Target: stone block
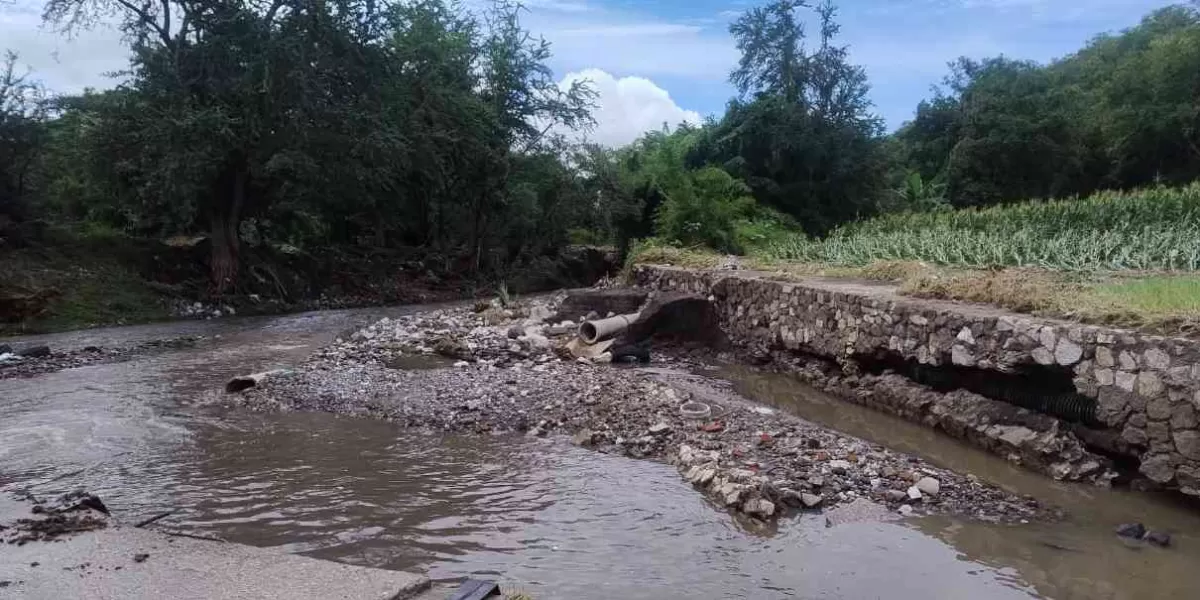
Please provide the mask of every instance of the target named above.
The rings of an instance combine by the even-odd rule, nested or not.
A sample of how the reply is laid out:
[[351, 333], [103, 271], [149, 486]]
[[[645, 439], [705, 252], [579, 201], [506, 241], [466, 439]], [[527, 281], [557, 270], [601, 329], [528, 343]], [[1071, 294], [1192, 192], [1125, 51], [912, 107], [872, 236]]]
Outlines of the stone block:
[[1149, 368], [1161, 371], [1166, 369], [1170, 366], [1171, 360], [1169, 355], [1161, 349], [1157, 348], [1149, 348], [1143, 354], [1143, 360], [1145, 365]]
[[1119, 371], [1115, 373], [1114, 384], [1122, 390], [1129, 392], [1133, 392], [1136, 384], [1137, 378], [1136, 374], [1124, 371]]
[[1190, 430], [1176, 432], [1172, 435], [1176, 451], [1184, 457], [1190, 460], [1200, 460], [1200, 432]]
[[1158, 373], [1149, 371], [1144, 371], [1138, 375], [1137, 386], [1139, 394], [1149, 399], [1161, 395], [1164, 391], [1164, 386]]
[[1113, 355], [1112, 350], [1106, 347], [1101, 346], [1096, 348], [1095, 352], [1096, 364], [1101, 367], [1109, 368], [1115, 366], [1115, 358]]
[[1174, 403], [1171, 415], [1171, 427], [1173, 431], [1192, 429], [1197, 428], [1198, 422], [1195, 409], [1190, 403]]
[[1058, 364], [1064, 366], [1070, 366], [1076, 364], [1082, 358], [1083, 350], [1081, 346], [1074, 342], [1068, 339], [1060, 339], [1054, 351], [1055, 358]]

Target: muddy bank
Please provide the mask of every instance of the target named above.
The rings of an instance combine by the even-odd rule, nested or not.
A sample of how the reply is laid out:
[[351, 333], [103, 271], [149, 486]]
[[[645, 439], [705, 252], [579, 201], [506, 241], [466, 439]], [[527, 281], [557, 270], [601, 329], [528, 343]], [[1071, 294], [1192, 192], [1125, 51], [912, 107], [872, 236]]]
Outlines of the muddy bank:
[[674, 462], [683, 476], [723, 506], [764, 520], [789, 511], [833, 507], [866, 500], [900, 514], [949, 513], [1000, 521], [1053, 518], [1057, 513], [1028, 498], [1013, 496], [971, 476], [949, 472], [922, 461], [749, 402], [715, 379], [696, 374], [704, 365], [688, 358], [655, 356], [655, 369], [579, 362], [562, 351], [571, 324], [543, 321], [557, 311], [553, 303], [506, 309], [494, 306], [478, 314], [464, 307], [381, 321], [319, 351], [294, 372], [266, 380], [263, 385], [224, 399], [226, 403], [266, 410], [316, 410], [371, 417], [438, 431], [481, 433], [518, 432], [533, 436], [568, 435], [578, 444], [606, 453]]
[[218, 298], [211, 295], [208, 283], [208, 252], [202, 241], [192, 247], [180, 241], [124, 238], [76, 239], [64, 233], [0, 251], [0, 335], [18, 335], [179, 319], [207, 319], [239, 315], [262, 315], [355, 307], [427, 303], [494, 295], [501, 286], [513, 294], [593, 284], [619, 267], [612, 249], [573, 245], [536, 256], [523, 256], [480, 274], [466, 256], [447, 255], [424, 248], [367, 249], [352, 247], [322, 248], [317, 255], [247, 247], [236, 286]]

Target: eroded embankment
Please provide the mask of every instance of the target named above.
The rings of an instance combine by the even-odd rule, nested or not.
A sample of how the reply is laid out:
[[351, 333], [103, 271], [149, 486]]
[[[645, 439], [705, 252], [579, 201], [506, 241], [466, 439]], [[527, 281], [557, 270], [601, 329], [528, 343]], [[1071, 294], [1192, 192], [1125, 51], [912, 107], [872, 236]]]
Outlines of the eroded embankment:
[[[441, 310], [379, 322], [319, 351], [295, 372], [228, 398], [236, 404], [267, 409], [317, 410], [382, 418], [408, 426], [467, 433], [523, 432], [529, 435], [568, 434], [579, 444], [607, 453], [675, 462], [685, 477], [722, 505], [764, 519], [792, 509], [827, 507], [867, 499], [903, 513], [941, 512], [1008, 521], [1052, 516], [1034, 500], [1011, 494], [979, 480], [746, 401], [720, 382], [693, 374], [701, 364], [655, 354], [656, 369], [637, 369], [568, 358], [562, 348], [574, 329], [562, 321], [581, 317], [570, 312], [553, 317], [553, 303], [506, 309], [495, 306], [478, 314], [468, 309]], [[687, 405], [695, 401], [706, 408], [695, 414]]]
[[824, 279], [774, 281], [769, 274], [743, 271], [700, 271], [644, 265], [635, 269], [636, 284], [653, 290], [698, 293], [712, 300], [722, 328], [737, 346], [762, 360], [771, 359], [841, 397], [927, 424], [1060, 479], [1108, 482], [1120, 471], [1138, 477], [1137, 483], [1172, 487], [1192, 496], [1200, 495], [1200, 435], [1196, 413], [1200, 397], [1200, 342], [1032, 317], [969, 304], [905, 298], [883, 284]]

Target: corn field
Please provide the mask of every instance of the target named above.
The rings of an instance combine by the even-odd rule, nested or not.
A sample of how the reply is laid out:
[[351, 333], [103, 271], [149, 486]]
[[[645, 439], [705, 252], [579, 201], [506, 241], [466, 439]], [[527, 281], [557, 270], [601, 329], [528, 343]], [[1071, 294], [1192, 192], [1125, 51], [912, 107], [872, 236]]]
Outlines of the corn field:
[[798, 235], [776, 241], [762, 250], [770, 258], [860, 266], [876, 260], [919, 260], [941, 264], [972, 267], [1017, 266], [1072, 270], [1155, 270], [1200, 271], [1200, 183], [1181, 188], [1157, 188], [1126, 192], [1102, 192], [1083, 199], [1036, 201], [1017, 205], [950, 211], [893, 214], [845, 226], [821, 241]]

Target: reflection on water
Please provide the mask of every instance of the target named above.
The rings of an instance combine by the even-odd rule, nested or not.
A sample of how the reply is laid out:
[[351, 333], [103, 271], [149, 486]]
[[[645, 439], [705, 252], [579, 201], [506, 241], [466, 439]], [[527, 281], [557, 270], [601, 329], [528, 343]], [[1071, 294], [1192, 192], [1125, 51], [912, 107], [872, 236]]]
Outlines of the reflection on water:
[[[1003, 526], [943, 517], [921, 519], [914, 522], [915, 527], [956, 547], [965, 559], [999, 567], [1015, 567], [1026, 581], [1047, 597], [1101, 599], [1136, 598], [1200, 598], [1200, 508], [1175, 496], [1140, 493], [1058, 482], [1023, 469], [929, 429], [886, 414], [833, 398], [787, 376], [757, 373], [750, 369], [735, 367], [722, 371], [742, 394], [844, 432], [922, 457], [947, 468], [973, 474], [1015, 493], [1033, 495], [1042, 501], [1066, 508], [1069, 517], [1061, 523], [1026, 526]], [[1172, 533], [1172, 549], [1125, 544], [1112, 533], [1117, 524], [1135, 521]]]
[[[218, 392], [228, 376], [293, 364], [319, 345], [380, 313], [343, 311], [298, 316], [204, 324], [212, 338], [197, 347], [118, 364], [87, 367], [25, 380], [0, 381], [0, 482], [50, 493], [82, 485], [101, 494], [118, 518], [130, 522], [171, 509], [162, 527], [358, 564], [423, 572], [438, 580], [483, 574], [514, 582], [537, 597], [622, 598], [1084, 598], [1190, 597], [1197, 578], [1186, 567], [1194, 563], [1196, 520], [1167, 503], [1153, 504], [1137, 516], [1154, 525], [1175, 527], [1178, 549], [1125, 549], [1111, 535], [1108, 522], [1128, 518], [1128, 510], [1147, 507], [1145, 499], [1052, 484], [917, 428], [910, 431], [793, 386], [747, 376], [738, 379], [747, 390], [800, 411], [821, 411], [840, 428], [906, 449], [932, 452], [938, 462], [1003, 480], [1006, 485], [1079, 503], [1099, 524], [1072, 522], [1050, 527], [998, 527], [947, 519], [925, 519], [907, 524], [858, 524], [827, 528], [819, 515], [786, 520], [772, 531], [747, 530], [687, 486], [670, 466], [601, 455], [559, 441], [513, 437], [443, 437], [402, 430], [388, 423], [318, 414], [260, 414], [194, 408], [197, 398]], [[173, 335], [169, 325], [156, 325], [154, 336]]]

